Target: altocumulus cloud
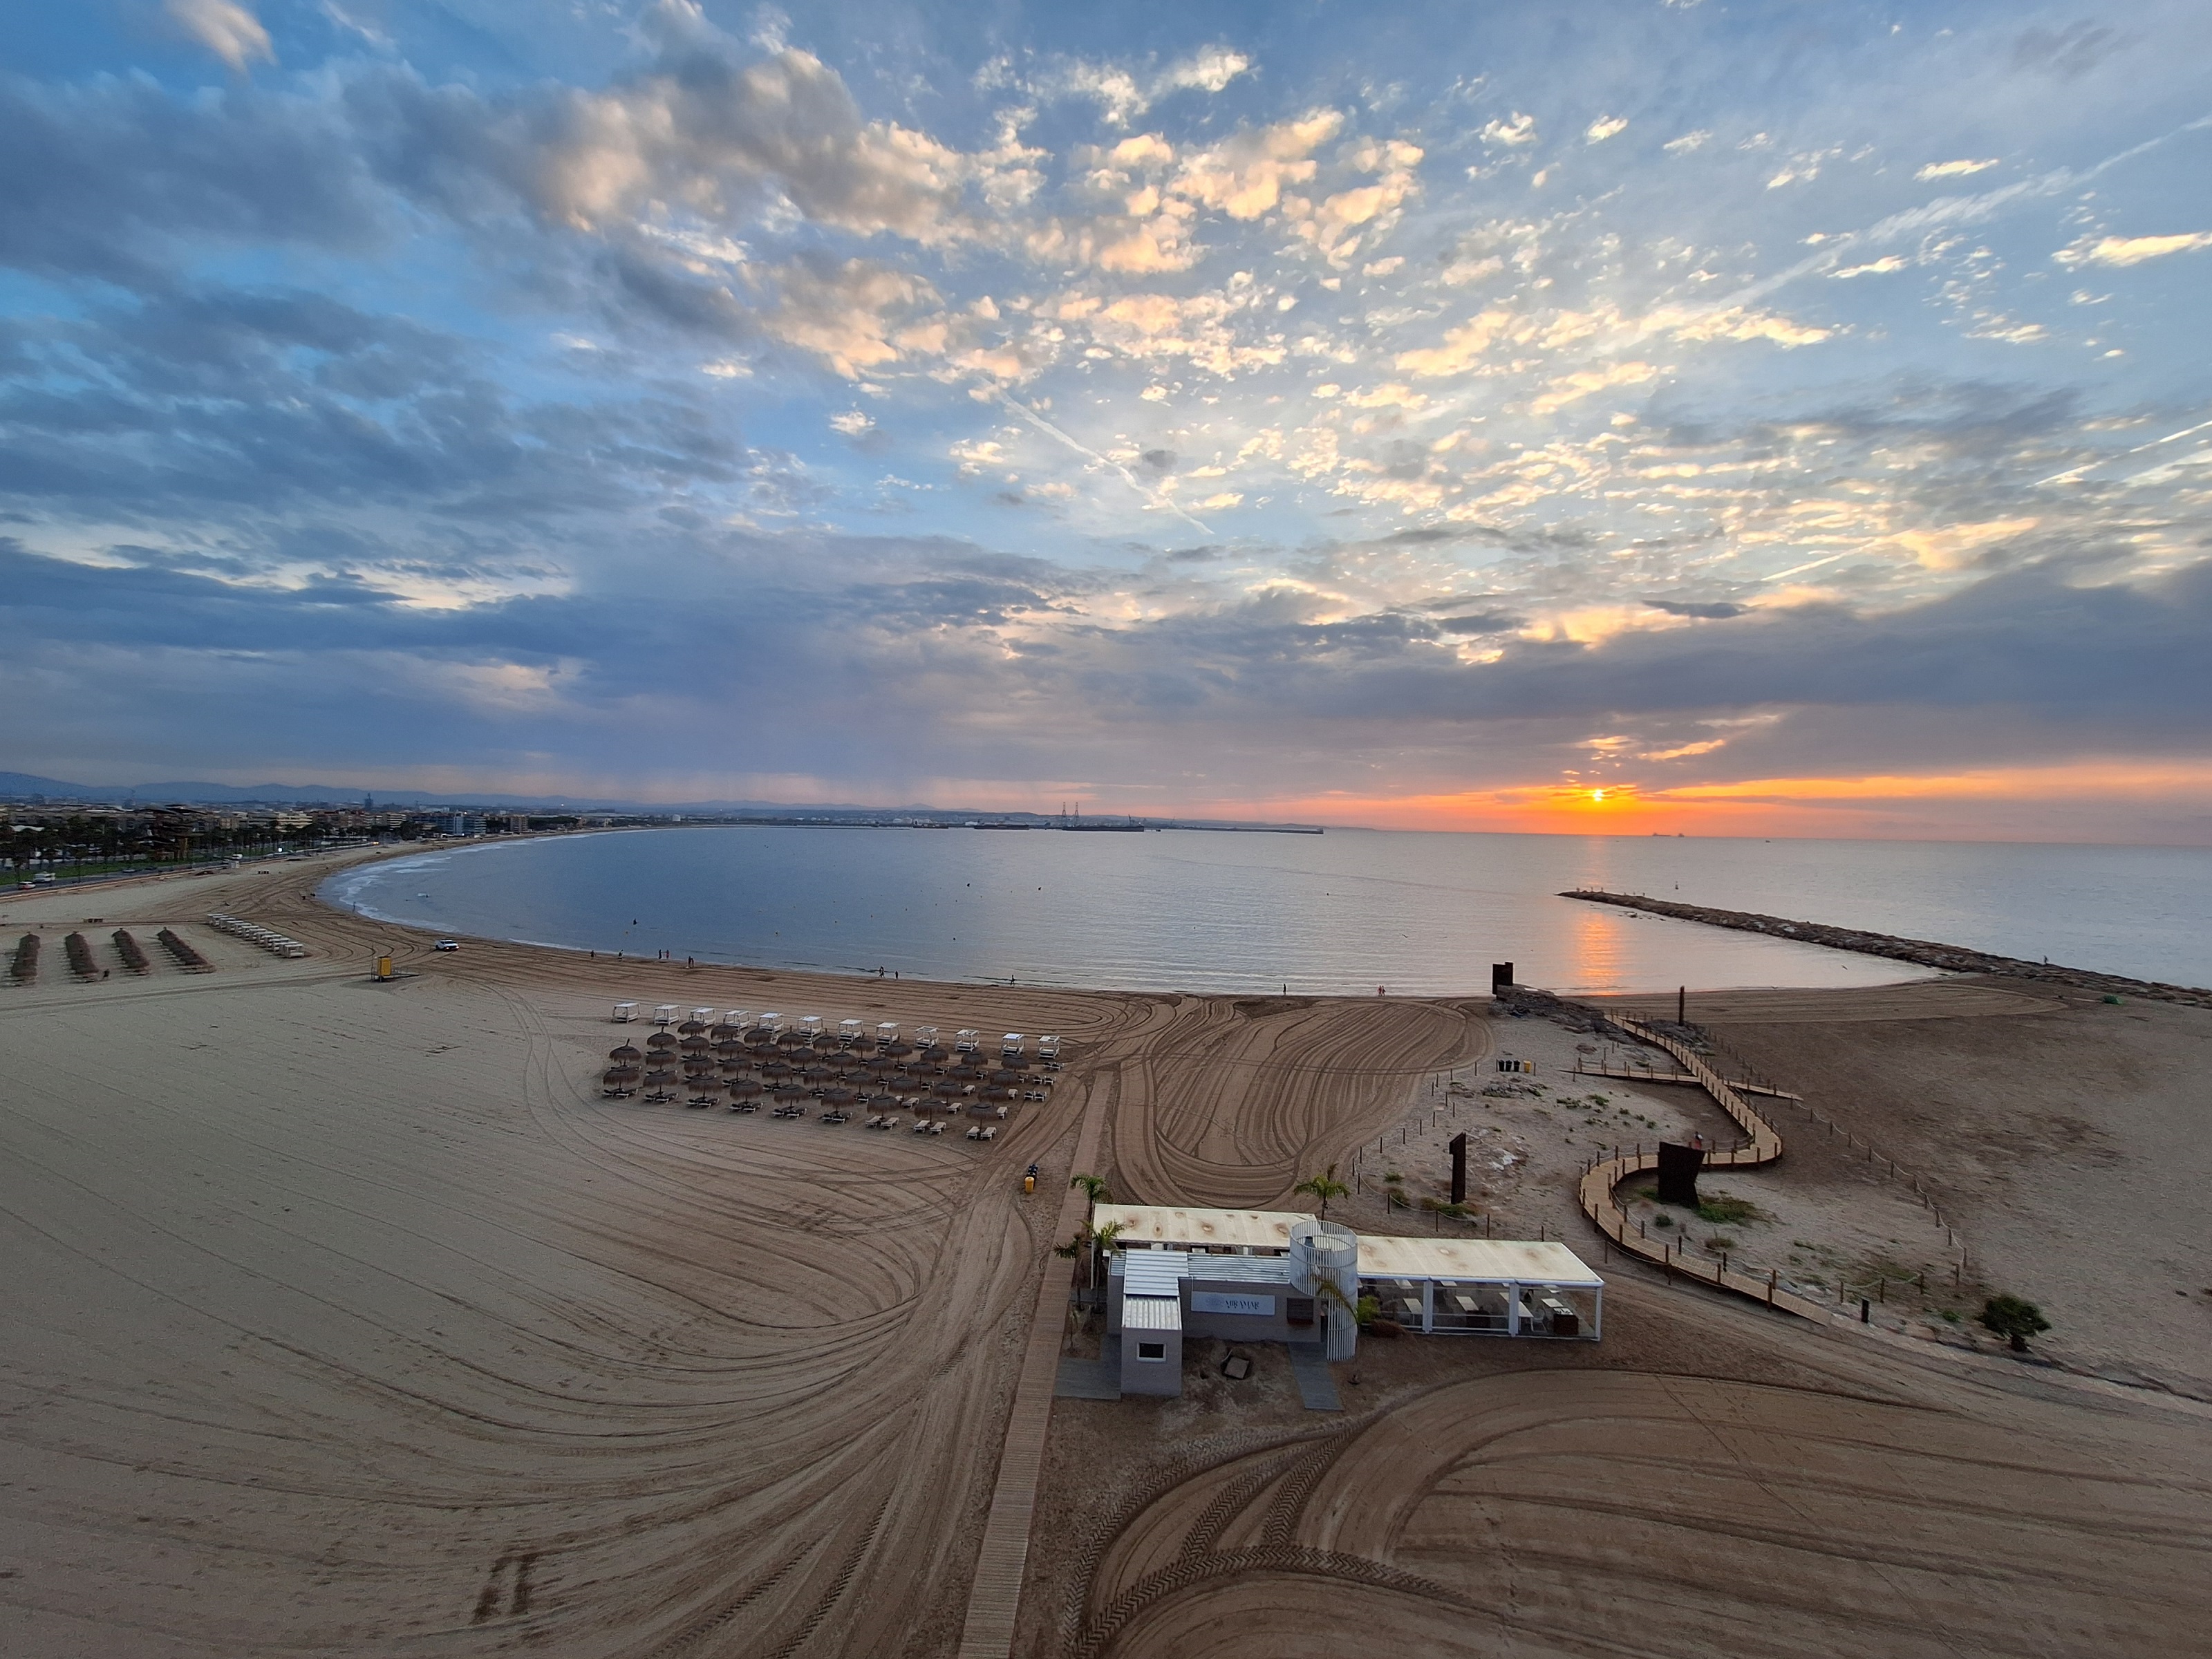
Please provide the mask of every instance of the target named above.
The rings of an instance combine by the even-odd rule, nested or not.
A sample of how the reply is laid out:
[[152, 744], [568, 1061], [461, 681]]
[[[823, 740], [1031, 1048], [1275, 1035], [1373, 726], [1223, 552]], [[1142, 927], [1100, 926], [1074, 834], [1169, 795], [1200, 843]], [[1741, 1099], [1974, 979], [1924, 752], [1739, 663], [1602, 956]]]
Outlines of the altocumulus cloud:
[[2157, 211], [2209, 143], [2179, 65], [2209, 44], [2195, 9], [2151, 7], [2130, 34], [2021, 32], [1994, 6], [1933, 33], [1848, 25], [1827, 49], [1670, 9], [1604, 42], [1505, 16], [1444, 32], [1434, 18], [1249, 20], [1197, 8], [1118, 56], [1042, 20], [988, 46], [955, 15], [912, 20], [909, 76], [824, 16], [765, 32], [679, 0], [477, 46], [212, 0], [175, 0], [170, 21], [204, 57], [136, 64], [129, 41], [92, 39], [76, 68], [0, 80], [0, 261], [17, 276], [0, 313], [0, 509], [8, 513], [6, 696], [41, 713], [8, 763], [48, 773], [454, 769], [650, 793], [658, 780], [812, 775], [841, 795], [896, 799], [946, 778], [1010, 800], [1076, 777], [1131, 806], [1498, 790], [1601, 778], [1646, 789], [1838, 772], [2203, 756], [2206, 622], [2200, 285], [2172, 283], [2206, 240]]

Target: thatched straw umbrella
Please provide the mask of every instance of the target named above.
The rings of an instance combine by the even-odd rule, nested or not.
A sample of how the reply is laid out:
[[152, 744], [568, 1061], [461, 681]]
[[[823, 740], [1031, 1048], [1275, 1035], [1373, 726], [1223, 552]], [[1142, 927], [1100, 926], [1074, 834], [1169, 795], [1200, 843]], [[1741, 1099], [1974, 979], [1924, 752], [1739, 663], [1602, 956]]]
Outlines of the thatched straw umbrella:
[[609, 1060], [617, 1063], [633, 1063], [644, 1058], [640, 1049], [627, 1042], [609, 1052]]
[[728, 1090], [732, 1100], [757, 1098], [763, 1091], [763, 1085], [757, 1080], [750, 1079], [740, 1079], [728, 1084]]
[[677, 1047], [678, 1038], [665, 1031], [655, 1031], [647, 1038], [647, 1048], [654, 1050], [672, 1050]]
[[690, 1091], [690, 1103], [695, 1106], [711, 1105], [723, 1091], [726, 1086], [719, 1078], [710, 1076], [692, 1080], [687, 1086]]
[[602, 1077], [603, 1091], [611, 1094], [627, 1092], [635, 1088], [641, 1079], [641, 1073], [638, 1067], [617, 1065], [606, 1069]]
[[688, 1018], [676, 1027], [679, 1036], [689, 1036], [703, 1035], [708, 1029], [704, 1023], [696, 1018]]

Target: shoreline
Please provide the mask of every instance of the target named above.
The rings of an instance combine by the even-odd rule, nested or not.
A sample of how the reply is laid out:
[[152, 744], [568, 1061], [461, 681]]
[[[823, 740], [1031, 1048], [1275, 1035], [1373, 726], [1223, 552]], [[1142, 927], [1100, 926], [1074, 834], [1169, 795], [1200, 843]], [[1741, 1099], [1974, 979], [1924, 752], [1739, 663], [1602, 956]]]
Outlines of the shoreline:
[[[1287, 993], [1279, 973], [1255, 974], [1248, 981], [1206, 983], [1161, 979], [1069, 980], [1032, 974], [953, 973], [943, 967], [905, 969], [902, 982], [862, 964], [830, 965], [818, 962], [704, 954], [695, 948], [684, 954], [701, 969], [813, 975], [875, 983], [908, 982], [1118, 995], [1224, 996], [1283, 995], [1364, 1000], [1367, 982], [1314, 989], [1292, 971]], [[369, 924], [486, 945], [528, 947], [603, 961], [626, 961], [660, 966], [676, 959], [642, 954], [617, 956], [609, 948], [507, 933], [475, 931], [466, 925], [409, 919], [355, 899], [333, 896], [322, 890], [370, 863], [410, 858], [450, 858], [527, 841], [575, 841], [605, 835], [637, 833], [635, 826], [502, 836], [495, 841], [420, 844], [375, 849], [384, 859], [349, 860], [345, 867], [330, 866], [317, 884], [316, 901], [326, 908]], [[1705, 979], [1690, 988], [1699, 994], [1884, 989], [1921, 981], [1920, 973], [1862, 981], [1789, 976], [1785, 963], [1781, 974]], [[1561, 995], [1578, 997], [1636, 996], [1674, 990], [1676, 981], [1668, 974], [1644, 983], [1632, 980], [1591, 984], [1555, 979], [1541, 987]], [[1478, 964], [1471, 963], [1466, 982], [1389, 992], [1393, 1000], [1449, 1000], [1487, 997], [1489, 988]], [[732, 826], [684, 824], [673, 829], [721, 829]], [[1492, 954], [1510, 954], [1510, 942], [1495, 947]], [[1820, 941], [1779, 939], [1779, 943], [1820, 945]], [[1186, 963], [1170, 971], [1204, 972]], [[1540, 895], [1533, 889], [1526, 896], [1533, 903]], [[1376, 977], [1395, 977], [1386, 967]]]
[[1749, 933], [1957, 973], [1990, 975], [2103, 994], [2128, 994], [2191, 1006], [2212, 1007], [2212, 990], [2003, 956], [1972, 948], [1754, 913], [1704, 907], [1601, 890], [1570, 890], [1557, 896], [1734, 931]]

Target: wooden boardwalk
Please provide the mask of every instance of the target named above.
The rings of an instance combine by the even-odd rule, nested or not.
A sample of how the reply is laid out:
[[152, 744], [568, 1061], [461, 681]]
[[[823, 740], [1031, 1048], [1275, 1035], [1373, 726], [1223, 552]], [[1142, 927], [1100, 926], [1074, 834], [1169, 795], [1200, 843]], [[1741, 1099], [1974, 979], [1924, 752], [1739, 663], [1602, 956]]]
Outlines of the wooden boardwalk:
[[[1067, 1297], [1066, 1280], [1048, 1259], [1039, 1285], [1030, 1329], [1010, 1415], [959, 1647], [957, 1659], [1009, 1659], [1013, 1646], [1042, 1462], [1058, 1380]], [[1094, 1169], [1107, 1111], [1095, 1096], [1087, 1098], [1072, 1168], [1077, 1172]], [[1086, 1200], [1081, 1191], [1072, 1188], [1063, 1194], [1053, 1238], [1072, 1237], [1085, 1217]], [[1094, 1092], [1112, 1086], [1103, 1077], [1092, 1084]]]
[[[1641, 1150], [1595, 1161], [1585, 1169], [1577, 1188], [1581, 1206], [1604, 1234], [1622, 1251], [1703, 1283], [1754, 1298], [1766, 1305], [1823, 1322], [1832, 1316], [1830, 1305], [1782, 1290], [1774, 1273], [1761, 1279], [1729, 1270], [1722, 1263], [1686, 1256], [1674, 1242], [1644, 1238], [1613, 1196], [1619, 1184], [1631, 1176], [1657, 1167], [1657, 1152]], [[1755, 1168], [1774, 1162], [1783, 1155], [1780, 1136], [1743, 1098], [1736, 1087], [1723, 1079], [1688, 1047], [1634, 1020], [1616, 1015], [1613, 1021], [1634, 1037], [1665, 1051], [1684, 1068], [1684, 1080], [1701, 1085], [1749, 1138], [1748, 1144], [1724, 1152], [1707, 1152], [1704, 1167]], [[1661, 1074], [1650, 1080], [1673, 1081]]]
[[[1577, 1077], [1592, 1076], [1632, 1082], [1678, 1085], [1703, 1085], [1700, 1079], [1693, 1073], [1661, 1072], [1647, 1067], [1591, 1064], [1577, 1060], [1572, 1074]], [[1740, 1093], [1802, 1102], [1802, 1097], [1793, 1092], [1742, 1080], [1732, 1080], [1728, 1085]]]

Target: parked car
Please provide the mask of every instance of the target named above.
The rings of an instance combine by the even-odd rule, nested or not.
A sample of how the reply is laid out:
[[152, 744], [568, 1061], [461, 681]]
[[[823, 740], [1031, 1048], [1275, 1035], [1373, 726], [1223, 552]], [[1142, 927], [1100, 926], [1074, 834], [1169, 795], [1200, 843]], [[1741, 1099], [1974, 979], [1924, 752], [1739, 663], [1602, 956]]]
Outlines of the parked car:
[[442, 939], [435, 941], [434, 950], [440, 952], [458, 951], [460, 948], [459, 942], [450, 939]]

